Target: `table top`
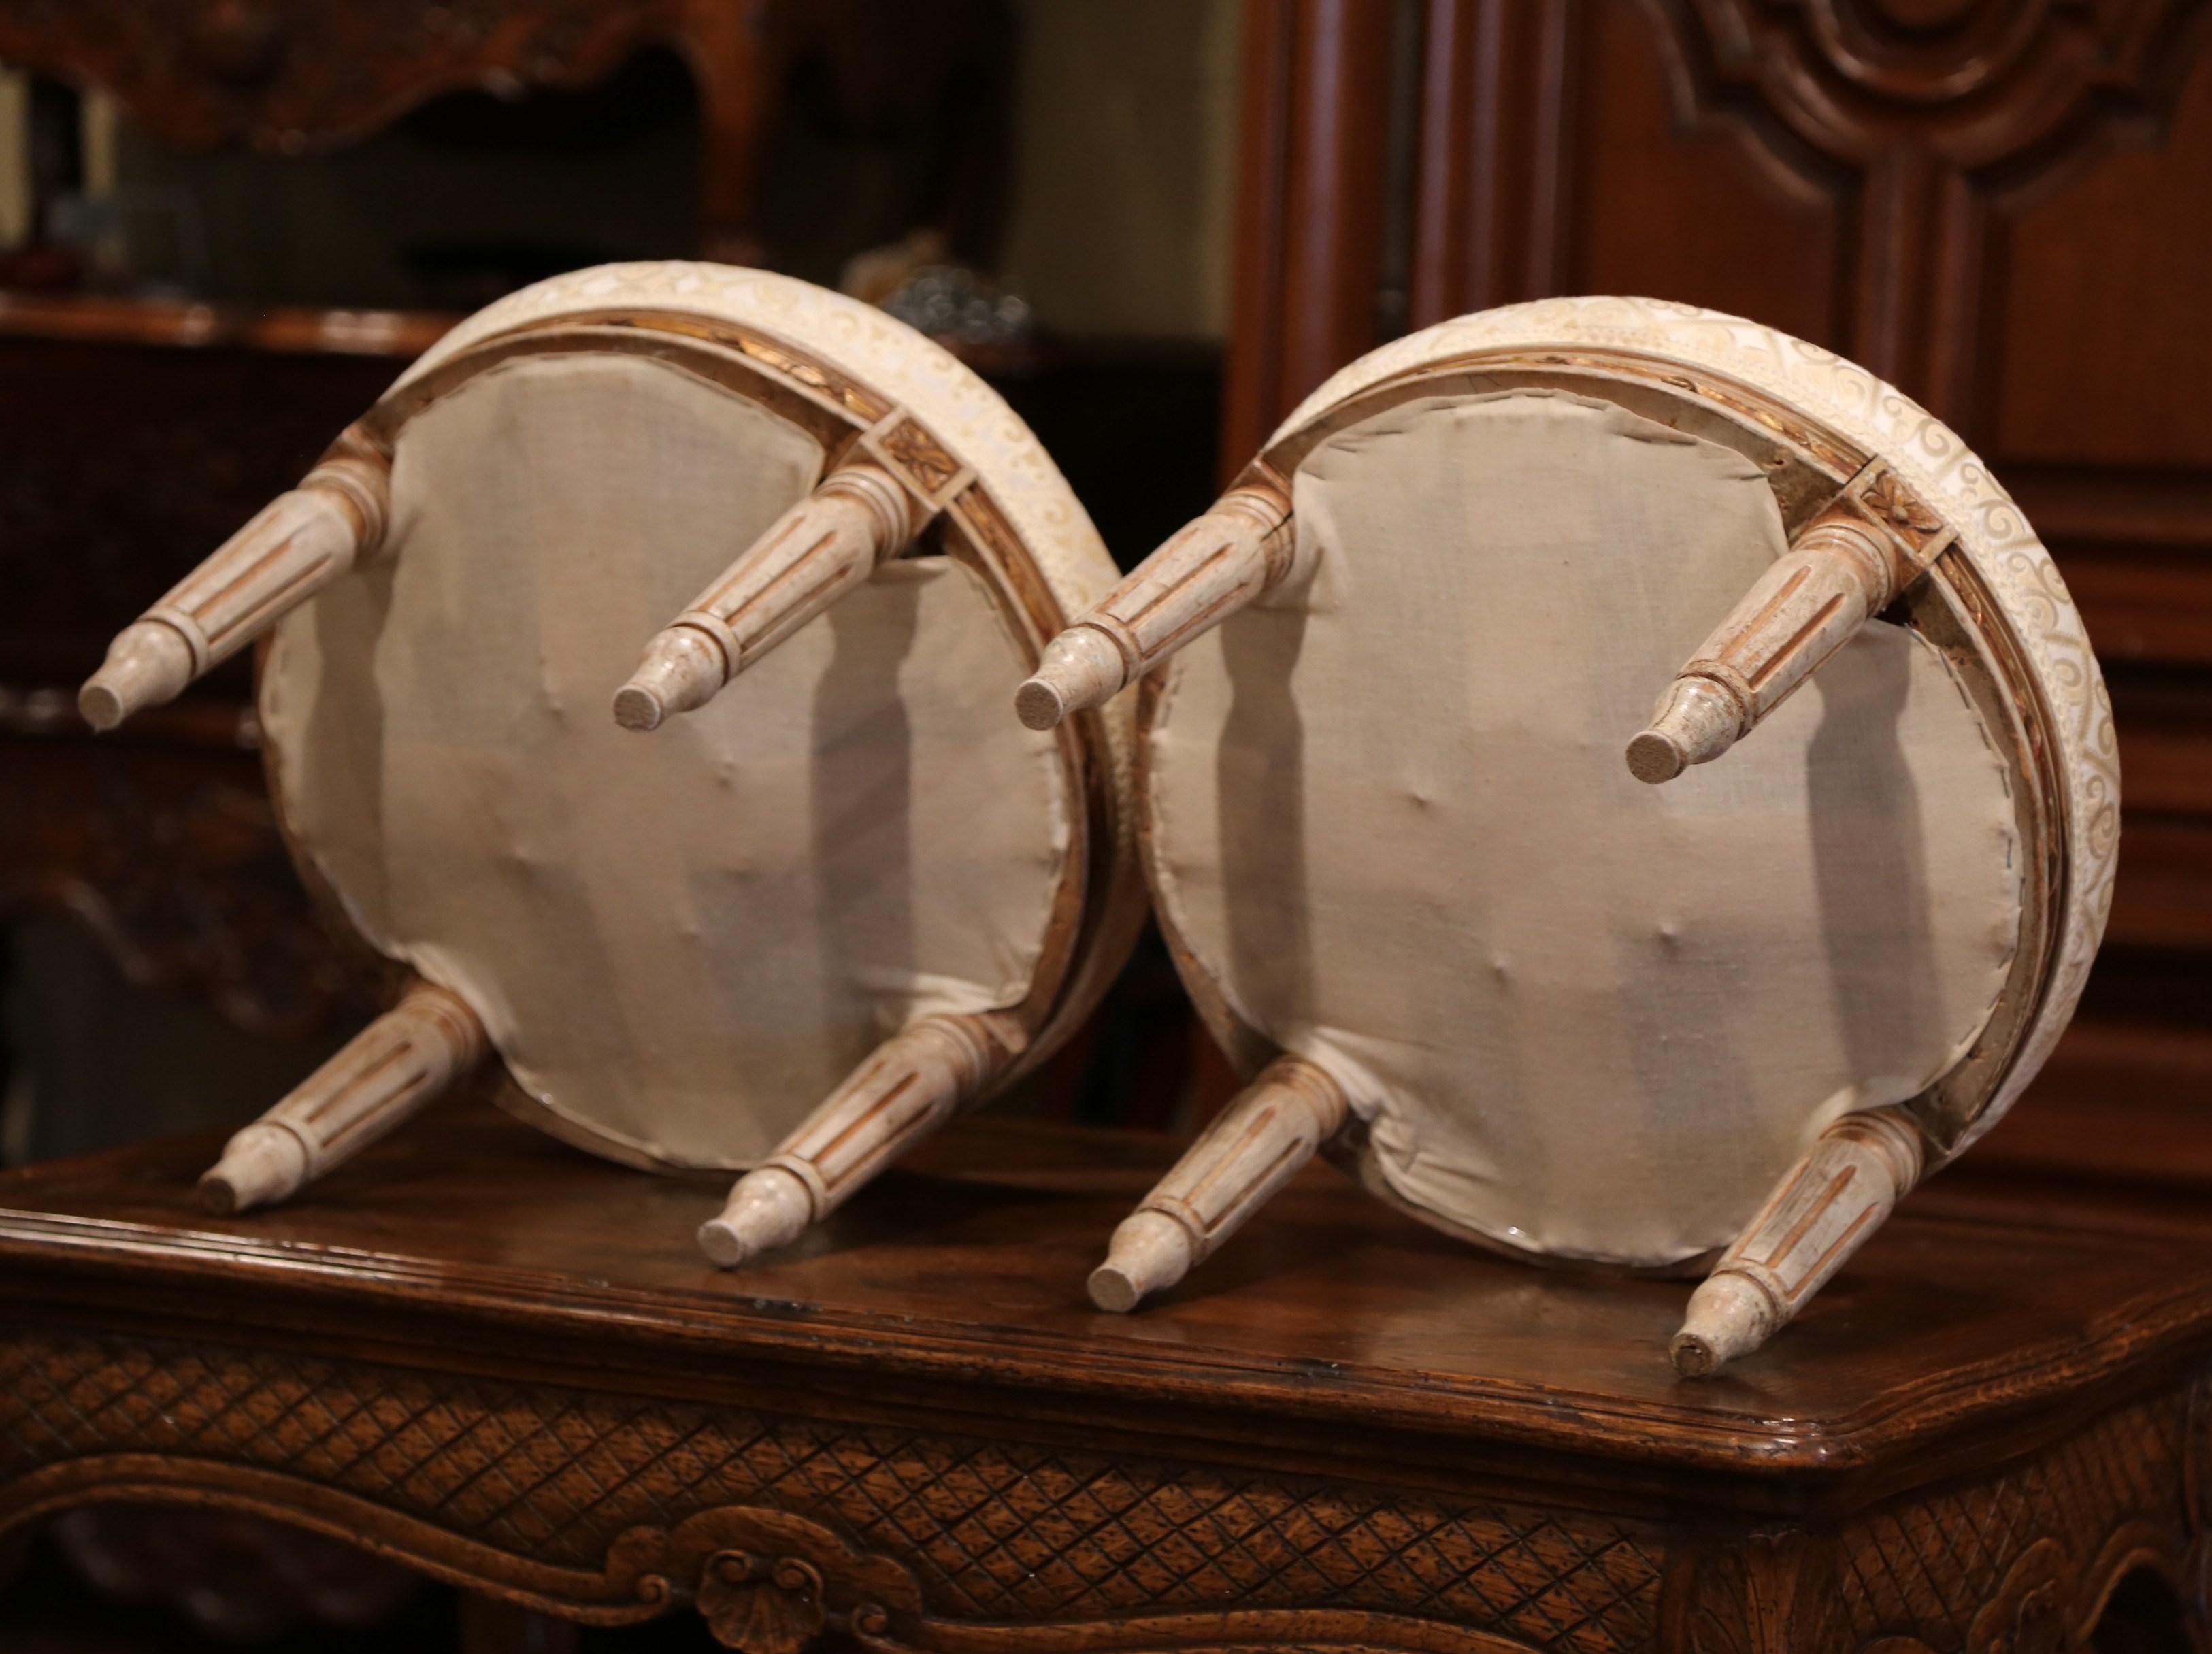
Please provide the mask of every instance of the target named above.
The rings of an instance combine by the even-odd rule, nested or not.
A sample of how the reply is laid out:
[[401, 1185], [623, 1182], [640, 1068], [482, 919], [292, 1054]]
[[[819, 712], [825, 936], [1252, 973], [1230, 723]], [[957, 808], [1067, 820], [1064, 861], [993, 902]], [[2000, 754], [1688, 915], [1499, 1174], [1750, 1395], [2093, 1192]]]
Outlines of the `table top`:
[[1716, 1380], [1678, 1380], [1665, 1355], [1689, 1286], [1564, 1272], [1484, 1256], [1383, 1207], [1326, 1166], [1312, 1167], [1179, 1287], [1127, 1317], [1095, 1311], [1084, 1286], [1109, 1233], [1179, 1150], [1170, 1139], [975, 1116], [949, 1128], [787, 1253], [726, 1274], [694, 1250], [695, 1226], [719, 1207], [724, 1180], [657, 1177], [598, 1162], [471, 1100], [438, 1108], [278, 1209], [223, 1219], [198, 1210], [191, 1189], [219, 1140], [179, 1139], [0, 1175], [0, 1299], [9, 1319], [40, 1310], [137, 1327], [179, 1322], [231, 1338], [275, 1336], [463, 1360], [540, 1360], [603, 1385], [709, 1396], [780, 1375], [787, 1393], [964, 1396], [970, 1408], [1032, 1409], [1124, 1430], [1171, 1419], [1184, 1433], [1279, 1428], [1450, 1450], [1559, 1453], [1650, 1470], [1798, 1477], [1896, 1463], [1998, 1421], [2084, 1408], [2171, 1371], [2212, 1342], [2212, 1220], [2185, 1196], [1948, 1174], [1919, 1191], [1775, 1343]]

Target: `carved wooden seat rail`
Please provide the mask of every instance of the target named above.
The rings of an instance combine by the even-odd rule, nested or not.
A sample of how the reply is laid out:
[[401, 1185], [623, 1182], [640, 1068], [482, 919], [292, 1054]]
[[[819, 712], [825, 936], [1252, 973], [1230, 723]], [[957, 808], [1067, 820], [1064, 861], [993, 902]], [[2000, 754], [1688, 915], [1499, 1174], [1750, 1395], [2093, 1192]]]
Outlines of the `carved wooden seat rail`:
[[1663, 1355], [1680, 1306], [1666, 1283], [1600, 1282], [1484, 1258], [1376, 1206], [1331, 1171], [1306, 1171], [1214, 1266], [1136, 1318], [1097, 1314], [1081, 1285], [1102, 1236], [1170, 1162], [1170, 1143], [975, 1118], [953, 1127], [792, 1250], [733, 1280], [697, 1256], [678, 1218], [720, 1193], [600, 1165], [473, 1102], [442, 1107], [276, 1213], [212, 1219], [191, 1199], [213, 1140], [177, 1140], [0, 1177], [0, 1526], [100, 1499], [212, 1501], [346, 1536], [451, 1580], [590, 1624], [695, 1610], [746, 1654], [793, 1654], [833, 1632], [884, 1654], [1306, 1648], [1488, 1654], [1644, 1650], [1917, 1654], [2084, 1648], [2112, 1595], [2172, 1636], [2201, 1635], [2212, 1341], [2212, 1228], [2199, 1213], [1956, 1173], [1937, 1180], [1885, 1227], [1782, 1341], [1709, 1383], [1674, 1382]]

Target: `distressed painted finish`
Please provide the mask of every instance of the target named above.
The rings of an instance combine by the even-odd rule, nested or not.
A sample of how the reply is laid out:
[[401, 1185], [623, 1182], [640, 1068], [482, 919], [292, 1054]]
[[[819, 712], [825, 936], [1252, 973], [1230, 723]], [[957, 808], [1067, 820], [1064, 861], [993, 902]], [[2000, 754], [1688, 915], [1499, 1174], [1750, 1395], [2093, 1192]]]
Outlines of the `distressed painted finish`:
[[[1251, 1225], [1261, 1274], [1238, 1294], [1171, 1293], [1142, 1321], [1092, 1315], [1065, 1267], [1166, 1163], [1171, 1145], [969, 1121], [742, 1295], [659, 1232], [671, 1186], [591, 1164], [481, 1108], [453, 1107], [332, 1174], [316, 1203], [251, 1225], [192, 1215], [189, 1178], [204, 1144], [163, 1144], [0, 1179], [0, 1524], [105, 1497], [219, 1503], [345, 1535], [450, 1579], [592, 1624], [691, 1611], [746, 1654], [795, 1654], [843, 1634], [879, 1651], [1142, 1651], [1212, 1648], [1916, 1654], [2082, 1648], [2120, 1580], [2146, 1574], [2193, 1604], [2212, 1446], [2203, 1364], [2212, 1340], [2212, 1229], [2186, 1207], [2074, 1196], [2060, 1231], [2020, 1226], [2007, 1204], [2047, 1195], [1955, 1180], [1941, 1212], [1903, 1215], [1869, 1246], [1859, 1292], [1808, 1305], [1803, 1331], [1829, 1348], [1761, 1354], [1732, 1386], [1674, 1386], [1613, 1347], [1665, 1336], [1667, 1289], [1551, 1277], [1461, 1251], [1321, 1175], [1303, 1176]], [[959, 1268], [990, 1283], [988, 1313], [948, 1300], [935, 1285]], [[1943, 1313], [1917, 1308], [1936, 1232], [1947, 1241]], [[1850, 1354], [1839, 1321], [1888, 1327], [1883, 1349]], [[414, 1188], [420, 1207], [398, 1225], [380, 1189]]]
[[[1655, 784], [1728, 752], [1879, 611], [1888, 611], [1940, 653], [1964, 689], [1984, 741], [2003, 759], [2014, 838], [1984, 860], [2019, 879], [2018, 933], [1980, 1031], [1899, 1104], [1910, 1114], [1911, 1166], [1898, 1177], [1863, 1178], [1832, 1233], [1812, 1211], [1805, 1221], [1831, 1245], [1800, 1256], [1792, 1223], [1762, 1236], [1752, 1187], [1735, 1193], [1731, 1260], [1789, 1256], [1786, 1269], [1731, 1271], [1700, 1293], [1674, 1348], [1680, 1371], [1706, 1376], [1768, 1337], [1862, 1245], [1922, 1171], [1953, 1159], [1998, 1121], [2034, 1077], [2075, 1010], [2106, 924], [2118, 853], [2119, 764], [2109, 700], [2081, 618], [2043, 543], [1986, 466], [1945, 424], [1860, 366], [1769, 326], [1690, 306], [1630, 296], [1551, 300], [1474, 313], [1394, 341], [1343, 368], [1306, 398], [1250, 462], [1249, 477], [1300, 477], [1328, 445], [1431, 396], [1536, 389], [1611, 402], [1730, 448], [1758, 467], [1790, 544], [1663, 686], [1650, 726], [1627, 740], [1628, 769]], [[1146, 671], [1138, 719], [1149, 760], [1138, 777], [1148, 872], [1164, 934], [1202, 1017], [1245, 1076], [1342, 1012], [1323, 1004], [1238, 1003], [1252, 989], [1217, 926], [1193, 925], [1178, 894], [1187, 879], [1215, 877], [1206, 850], [1173, 848], [1162, 824], [1207, 791], [1157, 760], [1176, 741], [1176, 650], [1266, 589], [1260, 545], [1225, 538], [1218, 508], [1164, 545], [1103, 605], [1048, 644], [1016, 708], [1033, 726]], [[1450, 1232], [1541, 1259], [1556, 1253], [1656, 1269], [1699, 1262], [1693, 1247], [1638, 1256], [1534, 1241], [1478, 1216], [1482, 1177], [1401, 1189], [1373, 1147], [1462, 1123], [1454, 1110], [1480, 1113], [1432, 1073], [1425, 1091], [1404, 1085], [1354, 1107], [1371, 1132], [1346, 1132], [1344, 1152], [1377, 1193]], [[1100, 1303], [1121, 1309], [1196, 1262], [1158, 1218], [1133, 1221]], [[1300, 863], [1293, 886], [1324, 907], [1389, 863], [1389, 844], [1363, 845], [1349, 872]], [[1832, 1138], [1794, 1169], [1782, 1158], [1759, 1170], [1786, 1189], [1856, 1140]], [[1557, 1156], [1573, 1153], [1555, 1117], [1540, 1110], [1515, 1125]], [[1222, 757], [1263, 765], [1279, 755], [1248, 737], [1210, 734]], [[1293, 514], [1274, 537], [1316, 562], [1331, 556]], [[1259, 828], [1223, 851], [1222, 866], [1253, 865]], [[1662, 1180], [1647, 1177], [1628, 1200], [1662, 1210]], [[1336, 697], [1383, 725], [1395, 708], [1344, 696]], [[1699, 1128], [1670, 1115], [1638, 1123], [1676, 1136]], [[1739, 1146], [1716, 1135], [1696, 1140], [1717, 1164]], [[1356, 1094], [1355, 1059], [1339, 1059], [1335, 1085]], [[1133, 613], [1157, 630], [1132, 647], [1127, 617]], [[1293, 610], [1310, 600], [1312, 586], [1286, 589], [1279, 600]], [[1423, 592], [1402, 564], [1382, 577]], [[1139, 1229], [1156, 1243], [1139, 1261]]]

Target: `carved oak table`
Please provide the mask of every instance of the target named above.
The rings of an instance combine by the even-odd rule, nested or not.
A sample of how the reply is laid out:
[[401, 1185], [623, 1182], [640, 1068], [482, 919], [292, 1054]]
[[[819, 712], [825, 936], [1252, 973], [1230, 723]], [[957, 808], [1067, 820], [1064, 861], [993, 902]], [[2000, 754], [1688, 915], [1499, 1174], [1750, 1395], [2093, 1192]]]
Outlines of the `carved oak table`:
[[1093, 1312], [1083, 1283], [1101, 1238], [1172, 1158], [1173, 1143], [977, 1119], [950, 1130], [787, 1257], [723, 1276], [690, 1243], [719, 1190], [598, 1164], [472, 1102], [428, 1116], [276, 1213], [218, 1221], [190, 1204], [210, 1141], [172, 1141], [0, 1177], [0, 1528], [95, 1499], [174, 1499], [250, 1509], [357, 1542], [447, 1579], [585, 1623], [630, 1622], [689, 1606], [746, 1654], [793, 1654], [825, 1634], [885, 1654], [1114, 1654], [1117, 1650], [1723, 1651], [2203, 1649], [2212, 1222], [2148, 1201], [2063, 1194], [1960, 1174], [1918, 1195], [1782, 1340], [1721, 1380], [1676, 1381], [1666, 1359], [1680, 1286], [1597, 1280], [1483, 1258], [1310, 1170], [1205, 1273], [1133, 1317]]

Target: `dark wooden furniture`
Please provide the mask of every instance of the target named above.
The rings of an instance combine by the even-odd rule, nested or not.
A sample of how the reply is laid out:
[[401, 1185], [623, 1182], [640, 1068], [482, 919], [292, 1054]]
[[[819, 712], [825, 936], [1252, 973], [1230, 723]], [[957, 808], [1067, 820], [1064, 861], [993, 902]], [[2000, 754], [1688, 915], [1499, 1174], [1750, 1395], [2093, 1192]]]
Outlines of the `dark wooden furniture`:
[[1722, 1382], [1677, 1383], [1664, 1359], [1683, 1287], [1601, 1281], [1486, 1259], [1380, 1209], [1330, 1172], [1311, 1170], [1197, 1280], [1135, 1317], [1092, 1313], [1081, 1286], [1102, 1235], [1167, 1162], [1170, 1143], [974, 1119], [948, 1131], [787, 1258], [728, 1278], [696, 1258], [686, 1231], [718, 1189], [603, 1166], [471, 1103], [433, 1112], [282, 1211], [238, 1221], [199, 1215], [189, 1194], [210, 1141], [166, 1142], [0, 1177], [0, 1524], [100, 1499], [179, 1500], [254, 1511], [350, 1538], [448, 1579], [588, 1623], [623, 1623], [690, 1608], [747, 1654], [795, 1654], [827, 1632], [887, 1654], [1252, 1649], [1909, 1651], [2201, 1647], [2212, 1376], [2212, 1226], [2192, 1210], [1972, 1178], [1942, 1178], [1916, 1196], [1782, 1341]]
[[774, 27], [776, 0], [468, 0], [434, 5], [417, 0], [10, 0], [0, 8], [0, 61], [107, 89], [159, 138], [189, 148], [239, 144], [293, 156], [358, 141], [441, 93], [488, 86], [512, 94], [529, 86], [571, 88], [592, 83], [647, 45], [667, 45], [680, 52], [700, 89], [703, 129], [701, 216], [708, 245], [750, 240], [763, 132], [773, 114], [777, 49], [791, 29]]
[[331, 438], [445, 328], [445, 318], [283, 310], [247, 316], [208, 306], [0, 297], [0, 356], [10, 392], [0, 409], [0, 917], [32, 907], [69, 913], [84, 923], [132, 982], [199, 993], [231, 1022], [258, 1036], [301, 1039], [356, 1012], [337, 956], [323, 939], [283, 851], [263, 784], [247, 661], [228, 665], [189, 697], [124, 735], [95, 742], [76, 710], [75, 686], [100, 660], [117, 623], [179, 578], [270, 497], [295, 483]]
[[1395, 334], [1471, 310], [1560, 294], [1623, 293], [1685, 301], [1752, 317], [1847, 355], [1899, 386], [1964, 435], [2021, 502], [2059, 561], [2104, 662], [2120, 727], [2125, 818], [2112, 926], [2082, 1015], [2027, 1104], [1984, 1152], [2142, 1168], [2150, 1140], [2166, 1176], [2203, 1181], [2208, 1158], [2163, 1100], [2202, 1098], [2212, 1056], [2212, 403], [2195, 392], [2212, 367], [2212, 8], [2198, 1], [1875, 0], [1249, 0], [1237, 284], [1222, 453], [1236, 467], [1328, 372]]

